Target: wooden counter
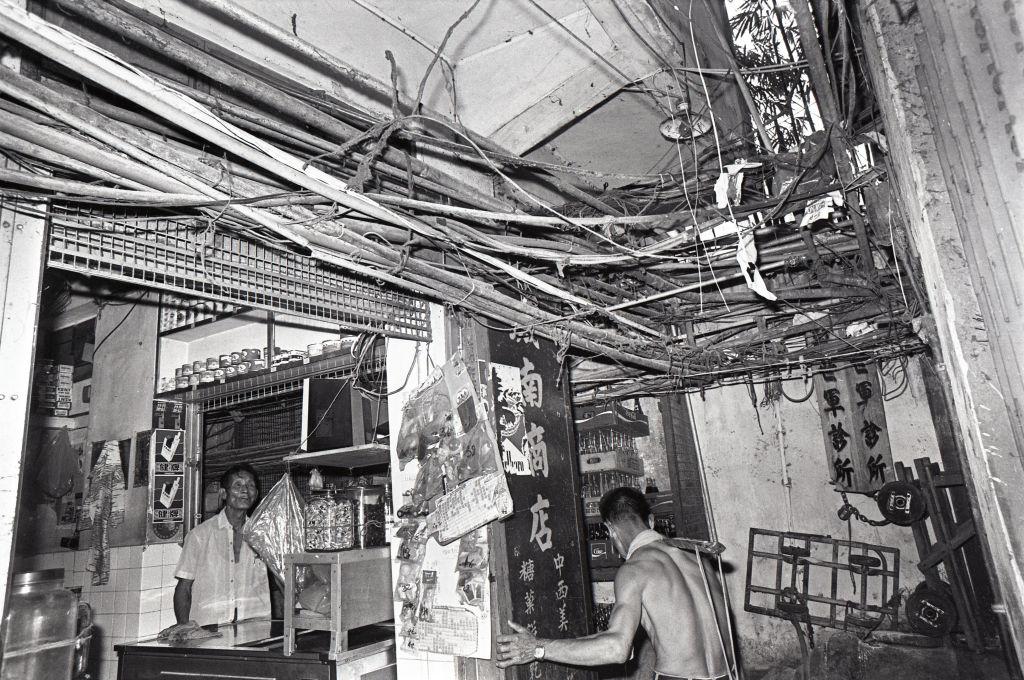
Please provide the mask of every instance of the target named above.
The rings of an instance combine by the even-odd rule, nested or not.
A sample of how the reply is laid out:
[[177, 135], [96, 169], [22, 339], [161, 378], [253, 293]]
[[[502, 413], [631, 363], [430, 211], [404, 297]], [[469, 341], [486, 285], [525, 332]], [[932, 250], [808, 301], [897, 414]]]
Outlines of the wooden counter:
[[335, 662], [329, 659], [330, 635], [317, 630], [301, 633], [296, 638], [296, 650], [290, 657], [283, 654], [283, 625], [281, 621], [249, 621], [218, 627], [223, 636], [179, 643], [148, 639], [114, 646], [118, 656], [118, 680], [199, 680], [213, 677], [232, 680], [395, 680], [396, 675], [393, 625], [369, 626], [349, 631], [349, 650], [340, 654]]

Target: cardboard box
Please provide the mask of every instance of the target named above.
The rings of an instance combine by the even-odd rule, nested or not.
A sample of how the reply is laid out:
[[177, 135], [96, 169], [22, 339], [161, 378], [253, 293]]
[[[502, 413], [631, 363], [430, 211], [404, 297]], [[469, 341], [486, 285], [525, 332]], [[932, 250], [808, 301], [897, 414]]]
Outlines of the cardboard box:
[[642, 459], [637, 454], [618, 451], [606, 451], [580, 455], [580, 472], [583, 473], [612, 471], [641, 476], [645, 473]]

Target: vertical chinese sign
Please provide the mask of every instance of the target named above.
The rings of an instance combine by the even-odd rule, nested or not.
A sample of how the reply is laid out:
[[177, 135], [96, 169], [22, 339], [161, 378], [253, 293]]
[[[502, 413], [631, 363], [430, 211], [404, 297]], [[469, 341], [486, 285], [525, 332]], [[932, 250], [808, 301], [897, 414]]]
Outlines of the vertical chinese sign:
[[[494, 331], [489, 333], [491, 357], [490, 376], [499, 447], [514, 505], [514, 515], [504, 522], [507, 543], [512, 619], [543, 638], [579, 637], [590, 632], [590, 585], [585, 572], [585, 557], [582, 544], [584, 534], [580, 514], [578, 465], [572, 441], [568, 389], [552, 344], [545, 342], [521, 342]], [[539, 678], [591, 678], [589, 670], [535, 661], [514, 671], [520, 680]]]
[[151, 479], [150, 488], [149, 527], [146, 543], [158, 543], [180, 540], [184, 514], [185, 473], [184, 450], [184, 430], [157, 429], [152, 432], [149, 444], [150, 470]]
[[872, 363], [819, 373], [815, 378], [815, 385], [832, 483], [838, 491], [858, 493], [873, 493], [888, 481], [895, 480], [881, 387], [876, 366]]

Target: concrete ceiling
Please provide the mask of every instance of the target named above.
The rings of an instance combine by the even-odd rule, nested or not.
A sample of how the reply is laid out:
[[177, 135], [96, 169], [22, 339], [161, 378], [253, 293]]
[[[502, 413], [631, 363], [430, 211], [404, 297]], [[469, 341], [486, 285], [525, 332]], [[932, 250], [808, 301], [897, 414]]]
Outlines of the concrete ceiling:
[[[653, 0], [661, 16], [644, 0], [482, 0], [456, 28], [425, 83], [423, 102], [429, 108], [453, 117], [511, 151], [524, 154], [548, 144], [536, 152], [594, 169], [635, 173], [648, 171], [673, 153], [673, 145], [660, 137], [656, 128], [665, 115], [651, 97], [620, 91], [629, 81], [657, 77], [666, 62], [683, 63], [689, 48], [674, 37], [662, 18], [678, 11], [661, 0]], [[449, 29], [472, 4], [471, 0], [239, 0], [235, 3], [384, 83], [390, 83], [391, 68], [384, 51], [391, 51], [398, 66], [398, 87], [413, 100], [426, 70]], [[225, 17], [196, 9], [188, 0], [124, 0], [252, 63], [387, 114], [391, 105], [341, 83], [286, 50], [271, 48]], [[673, 80], [662, 75], [662, 106], [673, 104], [671, 96], [680, 92]], [[714, 61], [714, 55], [704, 54], [705, 63]]]

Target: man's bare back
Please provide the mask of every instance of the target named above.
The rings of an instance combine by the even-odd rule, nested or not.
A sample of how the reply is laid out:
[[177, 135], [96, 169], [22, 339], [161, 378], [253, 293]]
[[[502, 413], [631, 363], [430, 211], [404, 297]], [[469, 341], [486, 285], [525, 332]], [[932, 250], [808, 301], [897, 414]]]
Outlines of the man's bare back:
[[[727, 631], [725, 605], [719, 581], [710, 565], [704, 565], [704, 573], [708, 581], [706, 589], [697, 558], [694, 554], [661, 542], [655, 542], [638, 549], [621, 567], [616, 579], [616, 590], [620, 589], [620, 578], [640, 586], [642, 610], [641, 623], [654, 645], [657, 656], [657, 671], [662, 674], [690, 678], [716, 678], [726, 675], [733, 663], [729, 641], [720, 639], [719, 630]], [[708, 600], [709, 589], [715, 605], [713, 610]]]

